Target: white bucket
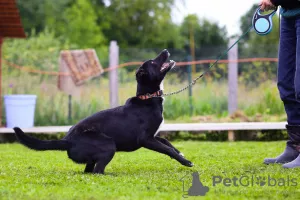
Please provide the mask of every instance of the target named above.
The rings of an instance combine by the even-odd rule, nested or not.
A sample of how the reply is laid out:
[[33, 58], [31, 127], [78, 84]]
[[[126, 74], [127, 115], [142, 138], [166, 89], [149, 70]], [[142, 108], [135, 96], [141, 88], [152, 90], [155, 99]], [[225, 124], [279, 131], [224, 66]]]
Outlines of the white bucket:
[[12, 128], [17, 126], [21, 128], [29, 128], [34, 126], [34, 116], [36, 101], [37, 96], [35, 95], [5, 95], [4, 97], [4, 101], [6, 116], [6, 125], [8, 128]]

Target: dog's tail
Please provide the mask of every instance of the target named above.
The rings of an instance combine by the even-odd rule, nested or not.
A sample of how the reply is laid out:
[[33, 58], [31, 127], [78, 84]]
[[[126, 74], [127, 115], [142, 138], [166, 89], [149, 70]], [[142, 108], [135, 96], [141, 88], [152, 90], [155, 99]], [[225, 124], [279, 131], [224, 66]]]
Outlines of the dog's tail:
[[45, 141], [34, 138], [25, 134], [19, 127], [14, 127], [16, 128], [13, 128], [16, 134], [17, 139], [24, 145], [31, 149], [38, 150], [38, 151], [51, 150], [66, 150], [70, 149], [71, 145], [71, 143], [65, 140], [45, 140]]

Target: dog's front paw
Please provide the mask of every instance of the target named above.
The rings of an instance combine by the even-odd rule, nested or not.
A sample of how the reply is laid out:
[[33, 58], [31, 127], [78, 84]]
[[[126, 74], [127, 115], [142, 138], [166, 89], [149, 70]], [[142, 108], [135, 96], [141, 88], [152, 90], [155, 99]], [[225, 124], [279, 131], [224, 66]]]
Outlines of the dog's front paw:
[[182, 165], [189, 167], [193, 167], [194, 165], [191, 161], [185, 160], [183, 163], [182, 161]]
[[179, 155], [184, 158], [184, 154], [180, 152]]

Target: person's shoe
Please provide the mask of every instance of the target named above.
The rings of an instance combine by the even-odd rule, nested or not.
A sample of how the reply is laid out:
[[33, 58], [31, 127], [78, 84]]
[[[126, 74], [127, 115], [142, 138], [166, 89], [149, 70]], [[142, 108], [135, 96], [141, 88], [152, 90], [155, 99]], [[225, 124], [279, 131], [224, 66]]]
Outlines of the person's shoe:
[[264, 159], [264, 164], [269, 164], [278, 163], [282, 164], [290, 162], [294, 160], [298, 157], [300, 152], [299, 153], [300, 131], [300, 126], [294, 125], [286, 125], [287, 130], [289, 138], [289, 139], [287, 142], [286, 147], [283, 153], [275, 158], [268, 158]]
[[298, 157], [292, 161], [282, 165], [284, 169], [285, 168], [293, 168], [300, 167], [300, 155], [298, 155]]
[[272, 164], [277, 163], [282, 164], [290, 162], [297, 158], [297, 157], [299, 154], [299, 152], [295, 149], [294, 148], [289, 146], [290, 145], [287, 145], [283, 153], [275, 158], [268, 158], [264, 159], [264, 164]]

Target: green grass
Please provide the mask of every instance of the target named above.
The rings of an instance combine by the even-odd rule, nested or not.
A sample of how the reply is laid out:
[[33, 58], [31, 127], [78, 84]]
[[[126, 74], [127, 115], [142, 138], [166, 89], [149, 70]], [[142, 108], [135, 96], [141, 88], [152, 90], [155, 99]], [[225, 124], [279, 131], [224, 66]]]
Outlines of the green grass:
[[[18, 144], [0, 144], [0, 199], [53, 199], [57, 200], [64, 199], [137, 199], [182, 199], [182, 183], [178, 180], [188, 173], [195, 171], [199, 172], [202, 183], [210, 188], [205, 197], [190, 197], [190, 199], [300, 199], [299, 179], [300, 169], [284, 169], [279, 165], [272, 165], [266, 166], [262, 164], [263, 158], [276, 155], [281, 152], [285, 144], [284, 142], [236, 142], [232, 143], [226, 142], [222, 143], [214, 142], [189, 142], [174, 142], [175, 146], [183, 152], [187, 158], [194, 162], [195, 167], [189, 168], [182, 166], [177, 162], [164, 155], [143, 149], [130, 153], [117, 153], [112, 161], [106, 168], [106, 175], [94, 175], [82, 173], [84, 166], [76, 164], [69, 160], [65, 152], [56, 152], [52, 151], [42, 152], [36, 152], [28, 149]], [[232, 186], [228, 187], [221, 184], [212, 186], [212, 176], [221, 176], [230, 178], [243, 176], [241, 175], [271, 177], [276, 179], [289, 177], [297, 179], [298, 186], [259, 186], [255, 184], [251, 186]], [[191, 180], [190, 175], [186, 179], [185, 187], [190, 186]]]

